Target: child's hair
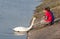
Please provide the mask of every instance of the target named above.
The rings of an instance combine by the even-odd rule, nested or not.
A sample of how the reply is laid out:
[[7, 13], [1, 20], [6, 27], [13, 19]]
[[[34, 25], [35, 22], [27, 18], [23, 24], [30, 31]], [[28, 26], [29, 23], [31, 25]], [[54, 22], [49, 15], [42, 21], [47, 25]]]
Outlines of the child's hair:
[[50, 7], [45, 7], [44, 10], [46, 10], [50, 11]]

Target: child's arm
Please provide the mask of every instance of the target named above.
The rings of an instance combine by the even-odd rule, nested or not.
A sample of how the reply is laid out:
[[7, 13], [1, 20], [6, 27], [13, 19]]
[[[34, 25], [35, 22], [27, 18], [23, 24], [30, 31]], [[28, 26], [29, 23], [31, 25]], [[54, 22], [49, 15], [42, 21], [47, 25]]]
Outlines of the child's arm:
[[48, 18], [48, 17], [44, 15], [43, 18], [43, 19], [47, 20]]

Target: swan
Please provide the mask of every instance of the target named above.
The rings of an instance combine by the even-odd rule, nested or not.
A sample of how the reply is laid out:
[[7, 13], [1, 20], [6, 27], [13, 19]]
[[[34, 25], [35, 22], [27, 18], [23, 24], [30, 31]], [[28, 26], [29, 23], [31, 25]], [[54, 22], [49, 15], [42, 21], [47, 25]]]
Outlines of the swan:
[[29, 31], [32, 27], [36, 18], [34, 16], [31, 24], [30, 27], [17, 27], [13, 28], [13, 30], [18, 32], [25, 31]]

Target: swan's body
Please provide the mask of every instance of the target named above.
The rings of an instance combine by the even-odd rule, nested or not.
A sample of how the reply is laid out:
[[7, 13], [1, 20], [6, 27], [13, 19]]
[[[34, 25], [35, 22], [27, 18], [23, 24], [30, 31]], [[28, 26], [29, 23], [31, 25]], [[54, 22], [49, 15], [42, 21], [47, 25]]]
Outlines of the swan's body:
[[34, 23], [34, 20], [37, 18], [34, 17], [30, 26], [30, 27], [25, 28], [27, 27], [16, 27], [12, 30], [16, 31], [20, 31], [18, 32], [23, 31], [29, 31], [32, 27]]
[[24, 27], [16, 27], [12, 30], [17, 31], [27, 31], [31, 29], [28, 29], [29, 27], [28, 28]]

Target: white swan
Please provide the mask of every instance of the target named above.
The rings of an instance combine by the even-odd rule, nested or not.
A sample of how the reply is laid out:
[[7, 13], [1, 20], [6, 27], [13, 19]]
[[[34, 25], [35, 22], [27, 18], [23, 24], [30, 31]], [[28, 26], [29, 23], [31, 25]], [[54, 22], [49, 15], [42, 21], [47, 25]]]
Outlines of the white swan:
[[16, 27], [12, 30], [19, 32], [24, 31], [29, 31], [32, 27], [34, 23], [34, 20], [37, 18], [34, 17], [30, 26], [30, 27], [25, 28], [27, 27]]

